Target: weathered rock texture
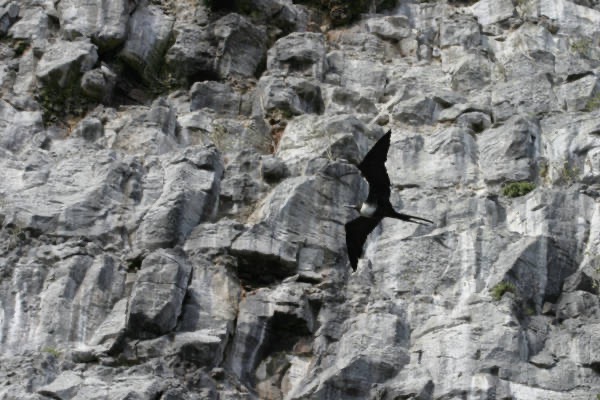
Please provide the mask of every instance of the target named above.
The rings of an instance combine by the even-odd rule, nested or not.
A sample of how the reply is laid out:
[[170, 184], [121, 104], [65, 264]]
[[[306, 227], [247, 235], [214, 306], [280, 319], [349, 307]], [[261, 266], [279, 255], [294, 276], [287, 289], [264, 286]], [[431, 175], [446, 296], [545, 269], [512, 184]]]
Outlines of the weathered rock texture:
[[[82, 399], [241, 399], [598, 400], [600, 389], [600, 9], [596, 1], [540, 0], [421, 1], [373, 2], [262, 0], [235, 1], [7, 0], [0, 5], [0, 400]], [[393, 131], [388, 163], [394, 207], [436, 221], [431, 227], [386, 220], [370, 235], [357, 271], [350, 273], [343, 225], [357, 215], [341, 205], [363, 201], [368, 188], [355, 166], [387, 128]]]

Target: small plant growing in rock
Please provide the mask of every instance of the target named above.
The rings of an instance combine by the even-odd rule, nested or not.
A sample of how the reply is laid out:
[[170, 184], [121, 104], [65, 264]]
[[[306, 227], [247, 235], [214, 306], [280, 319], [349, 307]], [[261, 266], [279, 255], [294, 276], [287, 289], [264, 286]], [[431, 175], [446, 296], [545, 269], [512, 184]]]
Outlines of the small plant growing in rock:
[[588, 39], [582, 38], [583, 39], [579, 39], [572, 42], [570, 47], [572, 52], [582, 55], [586, 55], [589, 51], [591, 47], [592, 42]]
[[47, 353], [51, 355], [56, 358], [60, 357], [62, 353], [57, 349], [53, 347], [46, 347], [41, 350], [45, 353]]
[[587, 102], [584, 110], [589, 112], [597, 109], [600, 108], [600, 93], [599, 93], [594, 96], [590, 98]]
[[210, 136], [210, 139], [218, 150], [222, 153], [226, 151], [226, 140], [227, 132], [226, 128], [222, 125], [217, 123], [213, 125], [213, 129], [209, 136]]
[[562, 167], [560, 171], [560, 179], [563, 183], [568, 184], [568, 185], [574, 183], [576, 179], [578, 174], [579, 174], [579, 169], [576, 167], [571, 167], [569, 161], [565, 160]]
[[12, 46], [15, 52], [15, 56], [19, 57], [30, 47], [30, 43], [28, 41], [20, 40], [15, 40]]
[[545, 182], [548, 177], [549, 170], [549, 166], [548, 162], [544, 161], [542, 161], [539, 165], [539, 175]]
[[535, 315], [535, 309], [533, 307], [529, 306], [525, 308], [525, 313], [527, 316], [531, 316]]
[[512, 182], [505, 185], [502, 189], [502, 194], [507, 197], [512, 198], [519, 197], [525, 195], [535, 189], [535, 185], [531, 182], [525, 181], [519, 182]]
[[491, 291], [490, 292], [492, 297], [495, 301], [499, 301], [505, 293], [510, 292], [514, 294], [516, 294], [516, 287], [513, 283], [504, 281], [502, 281], [489, 290]]

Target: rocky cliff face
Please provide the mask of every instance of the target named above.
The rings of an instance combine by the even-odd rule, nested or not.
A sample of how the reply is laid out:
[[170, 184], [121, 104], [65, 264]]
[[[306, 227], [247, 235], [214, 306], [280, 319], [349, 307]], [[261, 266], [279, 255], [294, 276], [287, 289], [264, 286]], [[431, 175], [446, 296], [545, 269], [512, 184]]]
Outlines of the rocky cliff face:
[[[0, 226], [0, 399], [304, 399], [560, 399], [595, 400], [600, 394], [600, 93], [600, 7], [595, 1], [523, 0], [356, 2], [356, 9], [343, 2], [144, 0], [0, 0]], [[344, 224], [356, 215], [340, 205], [362, 201], [368, 188], [355, 167], [369, 148], [388, 128], [393, 130], [388, 166], [395, 208], [436, 221], [432, 227], [385, 220], [369, 238], [357, 271], [350, 273], [345, 246]]]

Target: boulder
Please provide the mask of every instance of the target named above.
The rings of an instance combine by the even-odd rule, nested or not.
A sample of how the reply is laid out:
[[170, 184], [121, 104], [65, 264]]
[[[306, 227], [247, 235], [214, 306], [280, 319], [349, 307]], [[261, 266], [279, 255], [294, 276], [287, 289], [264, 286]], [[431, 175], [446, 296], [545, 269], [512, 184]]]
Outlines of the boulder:
[[481, 42], [481, 38], [479, 25], [476, 20], [472, 16], [458, 14], [443, 20], [440, 25], [439, 31], [440, 41], [440, 45], [441, 49], [452, 46], [461, 46], [467, 49], [471, 49], [479, 46]]
[[358, 164], [363, 154], [366, 154], [366, 136], [372, 134], [368, 127], [354, 116], [342, 114], [322, 119], [313, 115], [303, 115], [292, 120], [286, 127], [278, 147], [276, 154], [288, 167], [294, 176], [309, 168], [310, 161], [319, 158], [323, 158], [331, 160], [344, 159]]
[[135, 338], [151, 338], [171, 332], [176, 326], [181, 311], [191, 272], [191, 266], [181, 253], [170, 250], [159, 250], [144, 258], [140, 270], [137, 274], [129, 303], [127, 318], [127, 326], [128, 334]]
[[372, 33], [384, 39], [398, 41], [411, 35], [412, 30], [409, 19], [402, 15], [397, 16], [388, 16], [377, 18], [371, 18], [367, 20], [367, 29]]
[[128, 35], [128, 21], [133, 10], [133, 5], [128, 0], [119, 0], [115, 1], [107, 0], [102, 0], [94, 2], [88, 2], [82, 3], [75, 0], [64, 0], [57, 3], [57, 9], [63, 34], [66, 39], [72, 40], [78, 37], [87, 37], [92, 38], [95, 44], [97, 44], [101, 51], [106, 51], [111, 50], [120, 45], [125, 41]]
[[132, 68], [142, 77], [148, 80], [156, 79], [159, 70], [163, 62], [163, 57], [166, 51], [172, 35], [173, 22], [173, 18], [165, 14], [157, 7], [152, 5], [145, 7], [137, 7], [133, 14], [129, 18], [127, 29], [129, 33], [122, 49], [119, 53], [119, 57]]
[[540, 131], [535, 122], [521, 117], [514, 117], [504, 125], [486, 130], [478, 136], [477, 141], [480, 153], [480, 163], [484, 179], [488, 182], [501, 182], [506, 181], [510, 182], [532, 180], [536, 141], [539, 137]]
[[309, 301], [308, 291], [310, 285], [299, 283], [290, 283], [278, 286], [274, 291], [268, 288], [261, 288], [242, 300], [239, 306], [241, 318], [237, 320], [236, 332], [226, 364], [244, 382], [250, 383], [254, 382], [256, 368], [262, 360], [274, 353], [291, 349], [305, 336], [309, 336], [315, 329], [314, 311]]
[[142, 202], [148, 202], [150, 206], [143, 216], [136, 234], [136, 243], [141, 251], [151, 251], [155, 249], [169, 247], [183, 243], [194, 227], [200, 222], [210, 220], [215, 214], [219, 196], [219, 189], [222, 172], [222, 168], [218, 153], [214, 147], [204, 148], [190, 147], [183, 153], [177, 155], [167, 162], [165, 166], [156, 171], [164, 181], [156, 198], [150, 193], [144, 193], [148, 198], [141, 199]]
[[117, 76], [109, 67], [102, 65], [101, 67], [90, 70], [84, 73], [81, 79], [81, 88], [84, 94], [92, 99], [100, 102], [109, 103], [112, 98], [113, 92], [116, 82]]
[[216, 38], [214, 36], [210, 26], [198, 26], [193, 24], [177, 25], [174, 30], [175, 42], [168, 50], [165, 57], [166, 64], [171, 72], [179, 78], [189, 83], [199, 80], [198, 78], [216, 76], [217, 72], [216, 62], [217, 50]]
[[150, 107], [143, 106], [131, 108], [125, 113], [118, 113], [114, 118], [110, 118], [105, 125], [105, 140], [107, 146], [132, 154], [143, 154], [162, 155], [180, 147], [177, 135], [177, 113], [172, 102], [164, 98], [157, 98]]
[[0, 147], [10, 151], [16, 152], [22, 149], [28, 142], [32, 140], [35, 135], [43, 130], [43, 124], [42, 113], [38, 111], [20, 111], [16, 109], [11, 105], [2, 99], [0, 102]]
[[558, 98], [564, 105], [568, 111], [588, 111], [594, 108], [600, 107], [600, 99], [598, 79], [595, 75], [591, 74], [576, 80], [564, 83], [558, 90]]
[[211, 109], [221, 114], [236, 116], [240, 113], [241, 102], [241, 98], [240, 94], [236, 92], [227, 84], [214, 81], [205, 81], [203, 82], [196, 82], [192, 87], [190, 91], [191, 102], [190, 107], [191, 111], [199, 110], [205, 108]]
[[36, 75], [40, 82], [49, 90], [63, 90], [74, 87], [79, 85], [79, 80], [84, 73], [92, 69], [98, 58], [96, 47], [88, 39], [74, 42], [58, 41], [47, 48], [37, 66]]
[[11, 26], [15, 23], [18, 17], [20, 8], [16, 2], [9, 2], [0, 9], [0, 35], [5, 36], [9, 30]]
[[[537, 75], [533, 76], [524, 76], [520, 79], [516, 79], [505, 82], [494, 84], [492, 88], [492, 104], [494, 120], [499, 121], [505, 121], [517, 113], [531, 114], [535, 115], [560, 110], [556, 96], [552, 90], [552, 84], [548, 79], [548, 75]], [[529, 102], [530, 98], [537, 98], [536, 102]]]
[[42, 387], [37, 392], [41, 395], [46, 396], [56, 399], [65, 400], [71, 400], [77, 393], [83, 381], [79, 375], [71, 371], [65, 371], [58, 376], [54, 381], [49, 384]]
[[493, 0], [480, 0], [471, 6], [471, 11], [481, 25], [485, 26], [506, 20], [513, 16], [515, 12], [515, 8], [511, 0], [501, 0], [497, 1]]
[[323, 112], [324, 105], [320, 86], [316, 83], [302, 78], [295, 77], [283, 78], [272, 76], [264, 76], [258, 81], [257, 90], [253, 113], [255, 115], [264, 115], [268, 116], [275, 112], [279, 112], [289, 117], [309, 113], [319, 114]]
[[264, 31], [251, 23], [244, 17], [240, 15], [232, 13], [225, 16], [215, 22], [214, 29], [214, 34], [218, 43], [217, 48], [216, 69], [219, 77], [223, 78], [239, 76], [242, 77], [254, 77], [260, 72], [259, 68], [264, 62], [267, 49], [266, 44], [266, 36]]
[[296, 75], [310, 77], [322, 81], [326, 67], [326, 50], [324, 36], [321, 34], [309, 32], [294, 32], [278, 40], [269, 50], [267, 54], [267, 69], [271, 71], [279, 70], [290, 75]]

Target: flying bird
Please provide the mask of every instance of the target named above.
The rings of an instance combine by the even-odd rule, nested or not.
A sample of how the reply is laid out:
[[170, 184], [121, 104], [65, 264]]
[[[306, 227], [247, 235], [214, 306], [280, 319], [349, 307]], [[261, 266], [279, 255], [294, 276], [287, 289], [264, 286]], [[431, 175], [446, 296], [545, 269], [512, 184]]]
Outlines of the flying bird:
[[352, 270], [356, 270], [359, 258], [362, 253], [364, 244], [368, 236], [384, 217], [389, 217], [424, 225], [422, 221], [433, 224], [433, 222], [424, 218], [396, 212], [390, 202], [390, 180], [385, 165], [390, 144], [391, 134], [391, 129], [375, 143], [358, 166], [361, 173], [369, 185], [369, 192], [366, 201], [360, 205], [345, 205], [359, 211], [360, 216], [345, 225], [347, 250]]

